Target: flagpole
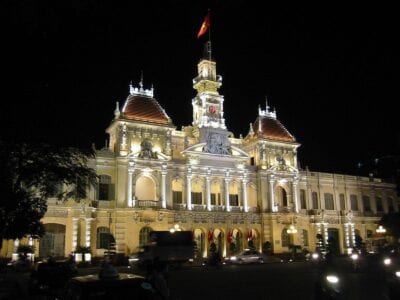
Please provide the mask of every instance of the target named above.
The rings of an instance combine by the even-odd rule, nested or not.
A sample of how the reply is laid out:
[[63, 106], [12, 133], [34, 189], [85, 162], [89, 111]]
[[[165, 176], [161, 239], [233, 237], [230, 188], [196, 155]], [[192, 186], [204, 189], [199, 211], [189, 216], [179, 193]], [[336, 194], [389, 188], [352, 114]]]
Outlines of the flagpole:
[[208, 40], [209, 46], [209, 60], [211, 61], [212, 56], [211, 54], [212, 50], [211, 43], [211, 16], [210, 9], [208, 9], [209, 21], [209, 28], [208, 32], [209, 42]]

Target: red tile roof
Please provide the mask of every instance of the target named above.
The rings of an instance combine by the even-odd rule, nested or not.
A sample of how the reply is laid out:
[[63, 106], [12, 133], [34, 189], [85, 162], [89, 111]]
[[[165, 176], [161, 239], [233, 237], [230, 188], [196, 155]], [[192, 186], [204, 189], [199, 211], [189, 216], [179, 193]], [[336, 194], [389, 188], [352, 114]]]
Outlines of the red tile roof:
[[123, 117], [127, 119], [154, 123], [170, 125], [171, 121], [168, 116], [158, 102], [153, 98], [144, 96], [136, 95], [129, 95], [127, 99], [124, 107], [122, 113]]
[[[253, 129], [256, 136], [263, 138], [280, 141], [289, 142], [295, 142], [296, 140], [280, 122], [276, 119], [268, 117], [258, 117], [253, 125]], [[261, 130], [259, 130], [259, 123], [261, 119]]]

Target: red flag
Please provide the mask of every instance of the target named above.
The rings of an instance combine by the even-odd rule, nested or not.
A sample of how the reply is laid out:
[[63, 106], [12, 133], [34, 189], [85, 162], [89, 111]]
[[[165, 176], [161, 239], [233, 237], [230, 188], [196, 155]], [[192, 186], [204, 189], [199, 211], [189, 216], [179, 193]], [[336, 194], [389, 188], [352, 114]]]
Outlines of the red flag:
[[210, 243], [213, 239], [213, 231], [211, 230], [209, 230], [208, 235], [208, 240]]
[[204, 20], [198, 33], [197, 38], [200, 38], [207, 30], [210, 26], [210, 14], [208, 11], [207, 15], [206, 15]]
[[248, 240], [252, 240], [253, 238], [252, 230], [251, 228], [248, 232], [247, 239]]
[[229, 243], [233, 242], [232, 241], [233, 232], [230, 230], [228, 230], [227, 241]]

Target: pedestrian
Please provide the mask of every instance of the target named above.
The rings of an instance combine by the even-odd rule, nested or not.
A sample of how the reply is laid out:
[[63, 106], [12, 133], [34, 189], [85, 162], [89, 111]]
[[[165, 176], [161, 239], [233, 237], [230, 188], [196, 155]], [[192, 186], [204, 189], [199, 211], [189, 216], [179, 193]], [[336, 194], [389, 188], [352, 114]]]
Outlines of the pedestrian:
[[168, 270], [168, 265], [164, 262], [160, 262], [157, 258], [153, 260], [153, 264], [149, 267], [147, 277], [147, 279], [152, 286], [155, 291], [155, 292], [157, 299], [167, 300], [170, 299], [170, 292], [166, 278], [166, 274]]

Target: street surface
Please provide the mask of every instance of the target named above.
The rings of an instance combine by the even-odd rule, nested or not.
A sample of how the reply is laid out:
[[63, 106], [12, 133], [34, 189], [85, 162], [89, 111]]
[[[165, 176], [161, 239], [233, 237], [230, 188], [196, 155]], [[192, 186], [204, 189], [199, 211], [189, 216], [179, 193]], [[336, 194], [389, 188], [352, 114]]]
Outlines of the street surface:
[[[220, 300], [227, 299], [277, 299], [281, 300], [288, 299], [315, 299], [314, 292], [315, 283], [319, 276], [319, 269], [310, 262], [288, 262], [257, 265], [225, 265], [220, 268], [208, 267], [196, 267], [170, 271], [168, 280], [172, 294], [179, 300], [188, 299], [192, 300], [203, 299], [211, 300], [216, 299]], [[347, 261], [343, 259], [340, 263], [341, 275], [340, 280], [343, 284], [343, 299], [355, 300], [360, 299], [387, 299], [384, 295], [384, 277], [372, 270], [363, 270], [359, 272], [354, 272], [348, 269]]]

